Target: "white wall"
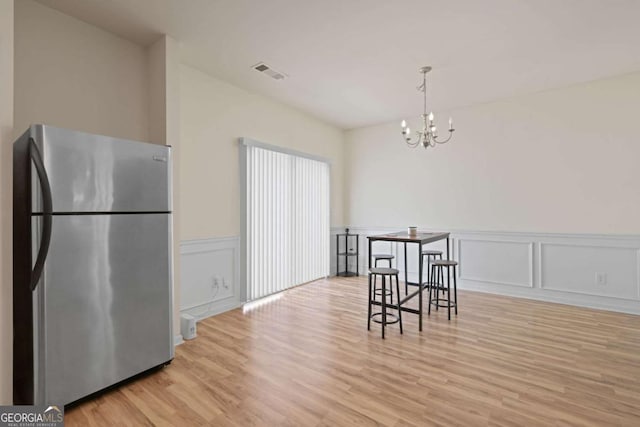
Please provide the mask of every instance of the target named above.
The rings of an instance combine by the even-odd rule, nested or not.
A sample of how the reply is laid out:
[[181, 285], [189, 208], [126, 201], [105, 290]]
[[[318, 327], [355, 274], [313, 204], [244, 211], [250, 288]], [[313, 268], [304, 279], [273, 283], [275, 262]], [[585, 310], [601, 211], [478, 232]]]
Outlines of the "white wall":
[[[454, 118], [457, 130], [451, 143], [427, 150], [406, 148], [400, 134], [400, 121], [349, 131], [346, 136], [346, 207], [348, 223], [355, 225], [405, 227], [409, 225], [447, 229], [535, 232], [640, 234], [640, 178], [637, 115], [640, 110], [640, 72], [619, 77], [436, 114], [443, 129], [450, 113]], [[419, 112], [419, 97], [416, 92], [416, 117]], [[411, 122], [411, 129], [418, 129], [418, 122]]]
[[179, 81], [180, 61], [179, 43], [174, 39], [165, 35], [147, 48], [148, 65], [149, 75], [148, 81], [149, 85], [149, 140], [155, 143], [172, 146], [173, 216], [172, 220], [173, 230], [173, 333], [177, 343], [182, 341], [179, 327], [180, 323], [179, 315], [180, 311], [180, 230], [178, 226], [179, 222], [179, 173], [180, 135], [179, 99], [180, 93]]
[[[454, 117], [457, 130], [452, 141], [435, 149], [407, 148], [400, 135], [399, 121], [350, 131], [346, 134], [346, 196], [347, 224], [364, 235], [416, 225], [422, 229], [452, 231], [452, 253], [460, 263], [458, 277], [460, 288], [636, 313], [640, 314], [640, 178], [637, 114], [640, 109], [640, 72], [618, 77], [437, 114], [441, 126], [446, 127], [449, 113]], [[416, 275], [417, 257], [409, 250], [409, 275]], [[361, 248], [361, 270], [366, 264], [366, 241]], [[418, 129], [418, 122], [412, 122], [411, 128]]]
[[94, 133], [137, 140], [147, 140], [149, 133], [148, 88], [147, 81], [147, 58], [144, 48], [95, 27], [30, 0], [20, 0], [15, 3], [15, 117], [14, 136], [20, 134], [32, 123], [41, 123]]
[[240, 210], [239, 151], [238, 138], [244, 137], [325, 157], [331, 159], [331, 220], [333, 225], [343, 224], [343, 132], [339, 129], [324, 123], [299, 111], [256, 94], [250, 93], [183, 64], [181, 68], [181, 114], [181, 148], [180, 187], [182, 215], [180, 225], [183, 240], [231, 236], [238, 236], [240, 232]]
[[7, 405], [12, 403], [12, 261], [12, 173], [13, 93], [14, 29], [14, 1], [0, 1], [0, 174], [0, 344], [0, 405]]
[[204, 317], [237, 306], [241, 298], [239, 278], [240, 190], [238, 138], [245, 137], [331, 159], [331, 224], [343, 225], [343, 132], [299, 111], [256, 94], [245, 91], [183, 64], [181, 68], [180, 91], [181, 140], [180, 153], [180, 226], [182, 242], [182, 309], [198, 317]]

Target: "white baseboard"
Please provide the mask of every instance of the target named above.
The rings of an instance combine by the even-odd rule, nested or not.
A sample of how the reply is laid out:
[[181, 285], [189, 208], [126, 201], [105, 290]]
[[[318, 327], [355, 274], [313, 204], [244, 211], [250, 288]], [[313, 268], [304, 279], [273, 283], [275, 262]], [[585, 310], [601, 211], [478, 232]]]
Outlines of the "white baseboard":
[[191, 314], [196, 318], [196, 321], [200, 321], [212, 316], [214, 316], [241, 307], [243, 303], [238, 301], [232, 300], [213, 305], [212, 308], [200, 313]]
[[596, 298], [590, 295], [572, 294], [568, 295], [562, 292], [556, 292], [545, 290], [530, 289], [523, 291], [496, 285], [460, 281], [459, 285], [459, 289], [500, 295], [512, 297], [529, 299], [596, 309], [640, 315], [640, 307], [636, 301], [631, 301], [600, 297]]
[[183, 336], [180, 334], [176, 334], [178, 335], [174, 335], [174, 346], [178, 346], [184, 343]]
[[[457, 276], [460, 289], [464, 289], [628, 313], [640, 314], [640, 235], [603, 235], [502, 232], [456, 230], [451, 232], [450, 246], [451, 256], [459, 262]], [[360, 234], [360, 244], [358, 261], [361, 274], [365, 274], [367, 265], [368, 242], [365, 236], [400, 231], [396, 228], [384, 227], [365, 227], [349, 226], [351, 232]], [[372, 252], [388, 252], [395, 255], [394, 266], [404, 272], [404, 249], [402, 245], [375, 241]], [[409, 244], [407, 253], [408, 275], [411, 281], [417, 280], [417, 245]], [[436, 242], [428, 247], [432, 249], [446, 250], [445, 242]], [[598, 276], [604, 277], [604, 282], [597, 280]], [[427, 232], [428, 228], [418, 227]]]

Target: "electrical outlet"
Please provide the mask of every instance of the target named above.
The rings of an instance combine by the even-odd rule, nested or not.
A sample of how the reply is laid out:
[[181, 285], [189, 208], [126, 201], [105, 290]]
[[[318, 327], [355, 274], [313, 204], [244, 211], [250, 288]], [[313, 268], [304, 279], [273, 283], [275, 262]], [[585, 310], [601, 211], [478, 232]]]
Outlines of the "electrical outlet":
[[607, 283], [607, 274], [602, 272], [597, 272], [595, 276], [595, 281], [597, 285], [601, 286], [605, 286]]
[[225, 289], [228, 289], [229, 287], [225, 278], [223, 276], [222, 279], [222, 284]]

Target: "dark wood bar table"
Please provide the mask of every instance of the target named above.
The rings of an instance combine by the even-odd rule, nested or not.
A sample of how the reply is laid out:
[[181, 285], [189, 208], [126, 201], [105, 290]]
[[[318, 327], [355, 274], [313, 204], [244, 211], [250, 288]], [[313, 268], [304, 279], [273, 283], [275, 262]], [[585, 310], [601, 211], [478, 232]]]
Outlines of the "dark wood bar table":
[[[420, 232], [410, 236], [407, 232], [399, 232], [380, 235], [368, 236], [368, 267], [372, 268], [372, 243], [375, 241], [385, 241], [390, 242], [403, 243], [404, 247], [404, 276], [406, 284], [419, 287], [415, 292], [409, 293], [399, 302], [399, 308], [403, 311], [419, 315], [419, 330], [422, 331], [423, 317], [423, 290], [425, 286], [422, 282], [423, 272], [423, 259], [422, 255], [423, 245], [435, 242], [441, 240], [446, 240], [446, 247], [447, 259], [450, 259], [450, 250], [449, 239], [450, 233], [446, 232], [420, 233]], [[407, 275], [407, 243], [416, 244], [418, 249], [418, 280], [420, 283], [409, 282]], [[401, 306], [406, 302], [415, 297], [419, 297], [419, 310]], [[374, 305], [381, 305], [381, 302], [375, 302]], [[394, 307], [394, 305], [389, 304], [388, 306]]]

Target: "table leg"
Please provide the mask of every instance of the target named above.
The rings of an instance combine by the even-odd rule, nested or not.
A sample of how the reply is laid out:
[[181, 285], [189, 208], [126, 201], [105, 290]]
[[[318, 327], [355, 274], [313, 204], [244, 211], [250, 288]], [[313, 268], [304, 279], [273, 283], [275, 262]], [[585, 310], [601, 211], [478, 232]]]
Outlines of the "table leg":
[[451, 260], [450, 255], [450, 241], [449, 237], [447, 237], [446, 242], [446, 246], [447, 246], [446, 250], [447, 254], [447, 260]]
[[419, 294], [419, 331], [422, 331], [423, 325], [423, 285], [422, 280], [423, 268], [422, 245], [421, 241], [418, 245], [419, 272], [418, 276]]
[[368, 239], [368, 268], [371, 269], [372, 265], [372, 252], [371, 254], [372, 248], [372, 239]]
[[356, 276], [359, 276], [359, 235], [356, 235], [356, 253], [358, 254], [356, 257]]
[[405, 295], [408, 295], [408, 288], [407, 263], [407, 244], [408, 243], [404, 242], [404, 269], [405, 289]]
[[382, 274], [382, 339], [386, 338], [385, 337], [385, 329], [387, 320], [386, 319], [386, 276]]
[[339, 266], [339, 235], [336, 235], [336, 275], [338, 276], [340, 275]]

